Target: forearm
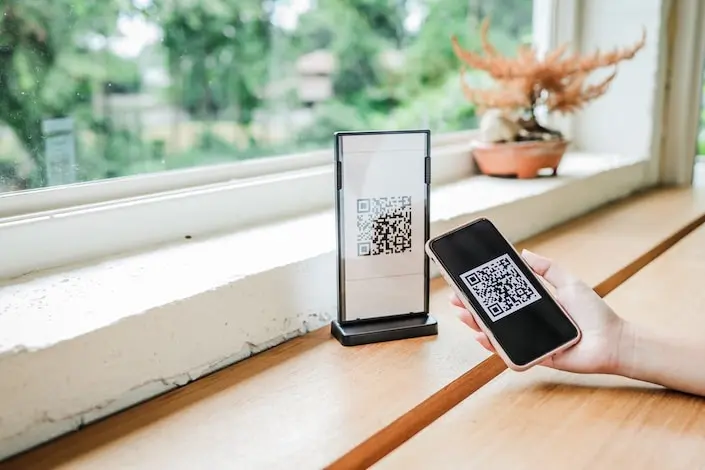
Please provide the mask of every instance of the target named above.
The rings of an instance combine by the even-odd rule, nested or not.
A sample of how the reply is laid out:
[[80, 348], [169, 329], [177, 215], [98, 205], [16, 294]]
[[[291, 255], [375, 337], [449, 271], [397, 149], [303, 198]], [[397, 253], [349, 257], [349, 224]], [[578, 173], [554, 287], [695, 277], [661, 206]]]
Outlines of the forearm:
[[619, 359], [616, 374], [642, 381], [657, 384], [667, 388], [705, 397], [705, 342], [701, 343], [660, 334], [656, 331], [628, 322], [624, 327], [619, 346]]

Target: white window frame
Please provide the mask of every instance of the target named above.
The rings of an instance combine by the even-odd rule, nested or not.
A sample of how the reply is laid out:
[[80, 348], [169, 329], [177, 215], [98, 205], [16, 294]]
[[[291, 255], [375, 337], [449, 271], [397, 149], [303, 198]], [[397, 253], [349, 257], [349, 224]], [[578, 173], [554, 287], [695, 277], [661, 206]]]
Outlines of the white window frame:
[[[548, 52], [566, 43], [569, 45], [565, 54], [569, 54], [579, 49], [580, 45], [578, 42], [579, 34], [578, 28], [580, 7], [579, 0], [534, 0], [533, 4], [534, 46], [541, 57]], [[554, 115], [547, 116], [543, 116], [547, 125], [561, 131], [566, 139], [571, 140], [574, 133], [573, 128], [575, 120], [573, 115], [566, 116]]]
[[705, 5], [702, 1], [694, 2], [673, 1], [668, 4], [668, 61], [665, 74], [667, 82], [663, 118], [663, 129], [660, 146], [660, 153], [662, 157], [659, 162], [658, 174], [661, 184], [684, 186], [691, 185], [693, 178], [702, 99], [703, 77], [703, 66], [705, 62]]
[[[184, 169], [172, 170], [84, 182], [73, 184], [6, 193], [0, 194], [0, 221], [12, 217], [129, 198], [238, 180], [283, 173], [326, 165], [331, 161], [331, 149], [323, 149], [314, 151], [277, 155], [236, 162], [209, 165]], [[468, 135], [466, 131], [444, 133], [434, 137], [434, 145], [441, 146], [463, 143]]]
[[[0, 279], [17, 277], [29, 273], [139, 249], [158, 244], [243, 228], [331, 208], [333, 203], [332, 172], [332, 148], [319, 151], [263, 158], [248, 161], [104, 180], [0, 195], [0, 246], [13, 248], [0, 251]], [[432, 135], [432, 151], [433, 185], [444, 184], [471, 176], [475, 170], [469, 155], [471, 141], [478, 131], [470, 130]], [[533, 33], [537, 49], [544, 51], [566, 40], [573, 41], [576, 22], [575, 0], [534, 0]], [[570, 129], [571, 119], [560, 122], [562, 128]]]

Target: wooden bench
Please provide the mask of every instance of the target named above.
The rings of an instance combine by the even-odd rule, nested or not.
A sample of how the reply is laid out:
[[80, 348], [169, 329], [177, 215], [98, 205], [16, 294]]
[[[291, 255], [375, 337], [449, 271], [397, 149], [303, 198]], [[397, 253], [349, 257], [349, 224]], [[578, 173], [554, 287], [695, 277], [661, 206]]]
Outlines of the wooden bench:
[[[572, 469], [585, 468], [692, 469], [705, 467], [705, 399], [668, 391], [653, 385], [613, 376], [577, 375], [544, 368], [536, 368], [521, 374], [505, 372], [378, 463], [374, 468], [512, 468]], [[705, 339], [705, 226], [702, 226], [609, 294], [605, 299], [617, 312], [632, 321], [642, 323], [669, 333]]]
[[[345, 349], [329, 337], [327, 328], [294, 340], [169, 393], [0, 464], [1, 469], [55, 468], [63, 464], [73, 469], [92, 468], [174, 468], [175, 461], [180, 468], [321, 468], [336, 461], [343, 467], [359, 468], [378, 460], [503, 371], [503, 364], [488, 359], [488, 353], [474, 342], [471, 331], [458, 321], [447, 300], [450, 292], [441, 281], [434, 281], [431, 307], [439, 322], [440, 336]], [[520, 245], [554, 258], [589, 282], [608, 292], [705, 219], [705, 195], [689, 190], [659, 190], [623, 201], [552, 230]]]

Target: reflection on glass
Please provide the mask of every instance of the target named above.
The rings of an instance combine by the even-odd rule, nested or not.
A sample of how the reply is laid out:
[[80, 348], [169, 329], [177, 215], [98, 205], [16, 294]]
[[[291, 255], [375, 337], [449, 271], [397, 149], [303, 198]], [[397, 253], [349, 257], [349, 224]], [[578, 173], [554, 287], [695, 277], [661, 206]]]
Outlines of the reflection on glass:
[[502, 49], [513, 50], [518, 42], [531, 41], [532, 1], [528, 0], [51, 0], [1, 0], [0, 5], [0, 192], [12, 191], [293, 153], [329, 147], [336, 130], [385, 129], [428, 127], [436, 133], [475, 127], [474, 107], [464, 101], [458, 83], [458, 62], [452, 52], [449, 36], [457, 33], [465, 45], [477, 44], [477, 25], [486, 15], [492, 15], [492, 40]]

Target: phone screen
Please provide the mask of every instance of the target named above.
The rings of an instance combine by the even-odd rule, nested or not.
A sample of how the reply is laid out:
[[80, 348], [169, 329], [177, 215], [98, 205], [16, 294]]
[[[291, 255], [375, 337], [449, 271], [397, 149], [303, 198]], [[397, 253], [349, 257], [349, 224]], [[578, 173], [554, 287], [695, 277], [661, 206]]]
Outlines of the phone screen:
[[491, 222], [485, 219], [481, 219], [431, 242], [431, 249], [438, 261], [465, 295], [479, 316], [512, 361], [517, 365], [522, 366], [572, 340], [580, 333], [549, 294], [542, 283], [521, 259]]

